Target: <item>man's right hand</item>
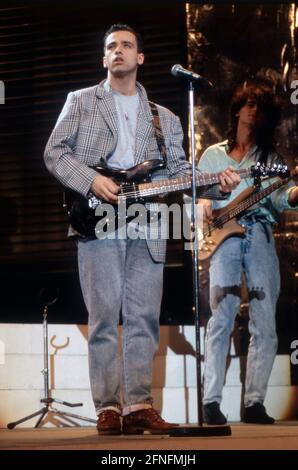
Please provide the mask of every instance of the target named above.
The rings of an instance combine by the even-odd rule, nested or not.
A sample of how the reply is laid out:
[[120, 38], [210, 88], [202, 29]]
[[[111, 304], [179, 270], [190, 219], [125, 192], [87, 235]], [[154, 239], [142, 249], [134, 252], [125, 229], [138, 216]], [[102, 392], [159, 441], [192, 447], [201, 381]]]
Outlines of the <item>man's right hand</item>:
[[112, 179], [99, 174], [94, 178], [91, 187], [92, 192], [97, 196], [107, 202], [116, 203], [118, 199], [117, 195], [120, 188]]

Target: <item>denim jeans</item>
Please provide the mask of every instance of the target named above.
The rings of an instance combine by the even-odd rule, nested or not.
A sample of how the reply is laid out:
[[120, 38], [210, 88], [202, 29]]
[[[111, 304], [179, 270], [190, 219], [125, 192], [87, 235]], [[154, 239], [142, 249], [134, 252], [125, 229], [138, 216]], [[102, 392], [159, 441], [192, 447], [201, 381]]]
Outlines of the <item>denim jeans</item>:
[[[152, 403], [151, 388], [153, 358], [159, 343], [159, 320], [163, 281], [163, 263], [157, 263], [153, 261], [148, 250], [146, 241], [141, 239], [133, 240], [129, 239], [119, 240], [91, 240], [78, 242], [78, 258], [80, 281], [84, 299], [89, 315], [89, 335], [88, 339], [89, 357], [89, 370], [92, 395], [96, 410], [110, 405], [121, 407], [120, 391], [123, 384], [123, 401], [125, 406], [141, 403]], [[118, 327], [120, 310], [122, 310], [123, 325], [122, 346], [123, 363], [120, 364], [120, 358], [118, 352]]]
[[205, 342], [204, 404], [216, 401], [220, 403], [222, 398], [222, 390], [224, 383], [227, 357], [230, 341], [230, 336], [233, 330], [235, 317], [239, 309], [241, 298], [241, 286], [242, 272], [245, 272], [249, 298], [249, 330], [251, 337], [248, 351], [244, 401], [244, 406], [250, 406], [255, 403], [264, 401], [265, 395], [277, 348], [277, 338], [275, 324], [275, 310], [280, 288], [279, 264], [270, 225], [254, 221], [250, 219], [242, 219], [246, 229], [245, 238], [233, 237], [226, 239], [211, 259], [210, 272], [210, 303], [212, 314], [207, 326]]

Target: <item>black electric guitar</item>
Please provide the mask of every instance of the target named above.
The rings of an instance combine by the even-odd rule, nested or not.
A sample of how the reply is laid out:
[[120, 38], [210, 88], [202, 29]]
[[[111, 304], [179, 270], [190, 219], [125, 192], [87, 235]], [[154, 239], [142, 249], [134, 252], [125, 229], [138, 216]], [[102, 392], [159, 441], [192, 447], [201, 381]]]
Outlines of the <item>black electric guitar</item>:
[[[110, 177], [119, 185], [118, 202], [126, 205], [126, 207], [136, 202], [143, 203], [154, 200], [158, 196], [164, 195], [173, 192], [182, 192], [191, 188], [191, 175], [175, 177], [170, 179], [151, 181], [152, 173], [163, 168], [165, 163], [161, 160], [154, 159], [147, 160], [127, 170], [117, 170], [102, 166], [93, 167], [96, 171], [105, 176]], [[64, 204], [67, 209], [70, 223], [75, 230], [82, 236], [95, 237], [95, 227], [97, 223], [102, 217], [96, 215], [96, 208], [103, 202], [93, 194], [86, 198], [74, 192], [71, 201]], [[251, 177], [256, 178], [276, 176], [277, 172], [280, 171], [280, 165], [273, 165], [273, 167], [269, 168], [262, 164], [258, 163], [248, 169], [244, 169], [237, 171], [241, 178]], [[203, 173], [196, 176], [196, 184], [199, 189], [199, 195], [203, 188], [220, 182], [219, 177], [219, 173]], [[117, 217], [117, 204], [115, 207], [115, 217]]]
[[213, 218], [212, 222], [203, 224], [203, 229], [202, 238], [199, 242], [199, 258], [201, 262], [208, 260], [225, 240], [232, 236], [243, 236], [245, 232], [245, 228], [237, 222], [237, 218], [241, 215], [249, 208], [279, 188], [288, 183], [289, 179], [289, 172], [286, 166], [280, 166], [278, 175], [280, 178], [267, 187], [257, 192], [255, 186], [250, 186], [243, 191], [229, 204], [225, 207], [219, 210], [213, 211]]

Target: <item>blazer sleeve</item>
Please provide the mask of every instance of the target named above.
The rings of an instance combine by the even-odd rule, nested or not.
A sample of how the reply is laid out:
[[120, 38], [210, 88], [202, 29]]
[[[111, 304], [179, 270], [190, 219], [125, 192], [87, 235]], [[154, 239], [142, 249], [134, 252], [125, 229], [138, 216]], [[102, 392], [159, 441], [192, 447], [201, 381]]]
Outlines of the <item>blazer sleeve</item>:
[[[183, 132], [180, 120], [177, 116], [173, 116], [171, 132], [171, 141], [168, 156], [168, 168], [172, 177], [180, 173], [191, 175], [192, 171], [191, 164], [187, 160], [182, 146], [183, 138]], [[198, 187], [197, 193], [197, 197], [203, 197], [209, 199], [223, 200], [227, 199], [230, 195], [230, 193], [222, 193], [219, 189], [219, 184], [213, 184], [199, 188]], [[202, 172], [197, 168], [197, 174]], [[186, 194], [190, 195], [189, 190]]]
[[171, 177], [178, 175], [179, 173], [186, 174], [191, 173], [191, 167], [190, 163], [186, 160], [186, 156], [182, 146], [183, 140], [183, 132], [179, 117], [171, 113], [171, 123], [169, 144], [167, 150], [167, 166]]
[[45, 149], [44, 156], [45, 163], [49, 171], [65, 186], [86, 196], [90, 189], [92, 182], [97, 174], [95, 170], [82, 163], [76, 158], [75, 153], [76, 143], [80, 120], [80, 97], [76, 93], [70, 92], [64, 106], [59, 116], [53, 131], [49, 139]]

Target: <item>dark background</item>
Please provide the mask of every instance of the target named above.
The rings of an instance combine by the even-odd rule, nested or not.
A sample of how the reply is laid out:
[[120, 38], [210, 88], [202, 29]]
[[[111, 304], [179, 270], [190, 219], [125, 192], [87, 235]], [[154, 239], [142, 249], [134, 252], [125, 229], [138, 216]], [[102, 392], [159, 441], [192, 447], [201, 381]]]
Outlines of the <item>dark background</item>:
[[[83, 1], [56, 0], [35, 2], [31, 1], [17, 2], [3, 0], [0, 9], [0, 78], [6, 85], [6, 103], [0, 107], [1, 118], [0, 177], [0, 264], [1, 307], [0, 322], [40, 322], [41, 303], [38, 296], [42, 287], [59, 289], [59, 300], [51, 307], [49, 320], [54, 323], [86, 323], [87, 315], [82, 299], [77, 273], [76, 252], [73, 242], [67, 239], [67, 218], [62, 205], [62, 188], [46, 170], [43, 160], [44, 148], [69, 91], [94, 85], [107, 76], [102, 64], [103, 47], [102, 37], [107, 28], [115, 22], [128, 23], [140, 31], [145, 43], [145, 63], [140, 71], [139, 78], [147, 90], [150, 99], [169, 108], [179, 115], [185, 130], [187, 117], [187, 96], [183, 83], [170, 74], [171, 66], [176, 63], [187, 64], [186, 15], [184, 2], [147, 2]], [[169, 245], [168, 263], [165, 274], [165, 295], [161, 319], [163, 323], [187, 321], [185, 293], [186, 288], [181, 244], [173, 241]]]
[[[189, 6], [187, 15], [184, 2], [175, 1], [145, 2], [44, 0], [39, 2], [2, 0], [0, 8], [0, 78], [6, 85], [6, 104], [0, 106], [0, 284], [0, 322], [41, 322], [41, 303], [39, 293], [42, 288], [59, 289], [59, 300], [50, 308], [49, 321], [53, 323], [86, 323], [87, 315], [78, 281], [75, 246], [66, 238], [67, 218], [62, 206], [62, 188], [45, 169], [42, 152], [69, 91], [94, 85], [106, 76], [102, 65], [102, 34], [112, 23], [121, 22], [130, 24], [140, 31], [145, 41], [145, 59], [139, 78], [148, 91], [149, 98], [173, 110], [181, 119], [184, 131], [187, 132], [187, 91], [181, 80], [172, 77], [170, 70], [174, 63], [189, 64], [195, 70], [214, 82], [215, 89], [212, 95], [198, 94], [196, 117], [199, 124], [197, 134], [199, 143], [198, 154], [207, 146], [224, 137], [228, 104], [235, 85], [246, 78], [257, 77], [272, 84], [283, 101], [283, 118], [279, 133], [279, 148], [290, 167], [296, 165], [298, 152], [297, 129], [298, 106], [291, 106], [289, 84], [297, 72], [297, 36], [290, 37], [289, 4], [199, 4]], [[297, 215], [290, 213], [283, 216], [275, 231], [276, 242], [281, 265], [282, 288], [277, 310], [279, 353], [290, 353], [289, 343], [298, 336], [297, 295]], [[191, 324], [193, 320], [191, 309], [191, 268], [189, 253], [183, 253], [182, 242], [170, 241], [165, 276], [164, 296], [161, 315], [161, 324]], [[201, 315], [204, 322], [208, 316], [208, 277], [206, 272], [201, 273]], [[243, 343], [247, 345], [247, 316], [238, 321]], [[290, 71], [285, 77], [284, 72], [287, 62]], [[287, 46], [282, 60], [281, 52], [284, 45]]]
[[[191, 67], [214, 83], [213, 94], [197, 93], [196, 112], [197, 153], [200, 154], [206, 147], [224, 139], [225, 135], [230, 100], [235, 87], [247, 80], [251, 79], [270, 86], [279, 98], [282, 108], [282, 118], [276, 134], [276, 149], [283, 157], [290, 169], [298, 164], [298, 106], [291, 103], [292, 81], [298, 79], [298, 33], [297, 16], [298, 4], [264, 3], [238, 3], [220, 4], [193, 4], [188, 7], [187, 23], [188, 27], [188, 59]], [[291, 341], [298, 337], [298, 318], [297, 295], [298, 273], [297, 257], [298, 251], [298, 212], [287, 211], [280, 216], [279, 223], [273, 228], [281, 270], [281, 292], [277, 307], [277, 327], [279, 339], [279, 352], [289, 353]], [[201, 299], [205, 300], [203, 312], [207, 310], [208, 284], [208, 273], [202, 273], [201, 280], [202, 294]], [[248, 337], [247, 328], [248, 317], [244, 310], [244, 315], [239, 320], [239, 327], [247, 341]]]
[[[298, 32], [297, 15], [298, 3], [249, 3], [243, 2], [217, 4], [193, 4], [188, 7], [187, 23], [188, 27], [188, 63], [195, 70], [213, 82], [214, 90], [212, 94], [197, 94], [196, 107], [196, 138], [198, 155], [208, 146], [224, 139], [230, 100], [235, 87], [244, 81], [251, 79], [269, 85], [278, 96], [282, 106], [282, 119], [276, 134], [277, 151], [284, 157], [290, 169], [298, 164], [298, 105], [293, 105], [290, 98], [292, 91], [291, 82], [298, 79]], [[274, 235], [281, 268], [281, 291], [277, 306], [278, 354], [291, 354], [291, 342], [298, 338], [298, 313], [297, 296], [298, 274], [298, 212], [288, 211], [281, 215], [279, 222], [274, 228]], [[234, 343], [237, 355], [246, 354], [249, 340], [247, 308], [243, 308], [237, 316], [234, 331]], [[201, 272], [201, 296], [202, 306], [201, 311], [203, 319], [208, 316], [208, 270]], [[291, 365], [292, 384], [298, 384], [298, 365]], [[245, 304], [245, 288], [243, 299]]]

